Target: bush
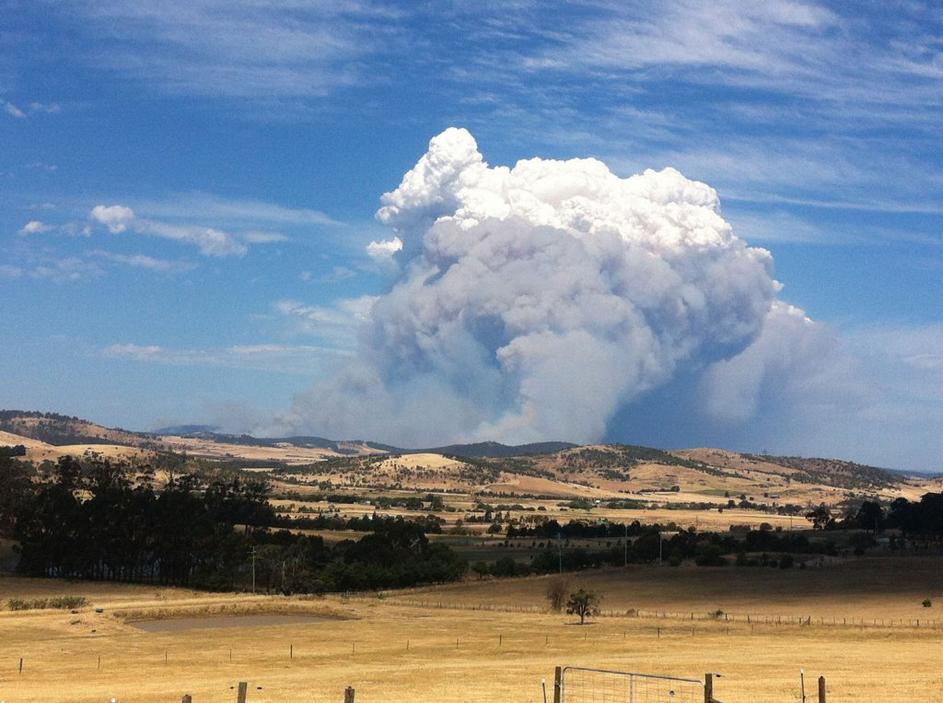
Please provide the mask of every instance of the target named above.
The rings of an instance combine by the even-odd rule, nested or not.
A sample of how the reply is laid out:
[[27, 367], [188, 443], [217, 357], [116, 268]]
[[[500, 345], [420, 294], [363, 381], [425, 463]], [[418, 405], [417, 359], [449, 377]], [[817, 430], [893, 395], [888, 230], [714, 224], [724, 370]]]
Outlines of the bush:
[[47, 607], [53, 609], [66, 609], [70, 610], [79, 608], [85, 606], [87, 603], [87, 599], [82, 596], [64, 596], [60, 597], [52, 598], [47, 601]]
[[[12, 598], [7, 601], [7, 606], [9, 610], [14, 611], [27, 610], [41, 608], [45, 608], [45, 600], [39, 599], [35, 599], [31, 601], [23, 599]], [[42, 606], [37, 604], [42, 603]]]
[[80, 596], [61, 596], [61, 597], [29, 599], [12, 598], [7, 601], [7, 606], [9, 610], [14, 611], [52, 609], [65, 609], [69, 610], [78, 608], [87, 604], [87, 598]]
[[569, 585], [568, 581], [563, 577], [557, 577], [549, 580], [546, 591], [546, 597], [549, 602], [550, 608], [553, 612], [560, 612], [563, 608], [566, 602]]
[[518, 571], [518, 566], [514, 559], [508, 556], [504, 556], [497, 560], [492, 567], [491, 572], [494, 576], [503, 577], [512, 577], [516, 575]]
[[723, 558], [721, 549], [718, 545], [709, 544], [702, 547], [694, 562], [699, 566], [724, 566], [726, 562]]
[[922, 601], [922, 606], [926, 608], [932, 607], [932, 603], [931, 599], [927, 598]]

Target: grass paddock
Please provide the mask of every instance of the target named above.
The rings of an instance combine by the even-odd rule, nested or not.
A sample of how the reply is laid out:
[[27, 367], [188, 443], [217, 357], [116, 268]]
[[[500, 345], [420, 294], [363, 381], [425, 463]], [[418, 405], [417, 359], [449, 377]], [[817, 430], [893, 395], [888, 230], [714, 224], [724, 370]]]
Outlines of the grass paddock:
[[[697, 677], [708, 671], [723, 673], [714, 693], [726, 703], [788, 702], [797, 700], [799, 668], [810, 678], [827, 675], [831, 701], [896, 700], [936, 700], [943, 697], [943, 629], [886, 624], [882, 627], [753, 624], [674, 617], [602, 617], [581, 628], [570, 616], [538, 612], [501, 612], [470, 609], [478, 606], [542, 608], [545, 579], [530, 578], [407, 591], [386, 597], [295, 599], [206, 594], [177, 589], [0, 578], [0, 598], [70, 594], [87, 596], [91, 604], [75, 615], [67, 611], [0, 612], [0, 700], [22, 702], [178, 701], [188, 692], [196, 703], [233, 703], [237, 681], [250, 681], [249, 702], [292, 703], [341, 702], [345, 686], [355, 686], [359, 703], [405, 703], [415, 701], [533, 703], [542, 702], [541, 678], [551, 680], [554, 665], [565, 664]], [[829, 606], [869, 619], [885, 608], [909, 615], [914, 595], [942, 598], [929, 612], [943, 605], [943, 589], [932, 559], [909, 562], [873, 560], [834, 565], [826, 577], [805, 570], [782, 574], [773, 570], [651, 569], [587, 573], [573, 579], [602, 592], [605, 604], [679, 611], [694, 609], [753, 610], [760, 605], [765, 613], [827, 615]], [[331, 613], [344, 619], [266, 627], [143, 632], [127, 624], [127, 618], [268, 611]], [[433, 595], [449, 607], [431, 608], [414, 604]], [[22, 675], [17, 672], [20, 656], [25, 661]]]

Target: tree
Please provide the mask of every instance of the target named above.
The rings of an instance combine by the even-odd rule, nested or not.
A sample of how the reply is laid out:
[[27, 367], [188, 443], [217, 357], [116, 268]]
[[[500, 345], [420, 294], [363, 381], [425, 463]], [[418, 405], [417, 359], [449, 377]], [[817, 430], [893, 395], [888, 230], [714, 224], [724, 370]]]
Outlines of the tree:
[[568, 581], [564, 578], [559, 577], [551, 579], [548, 583], [546, 591], [546, 597], [549, 602], [551, 610], [555, 612], [560, 612], [563, 608], [566, 601], [566, 597], [568, 588]]
[[835, 522], [827, 506], [821, 504], [806, 514], [806, 518], [811, 522], [814, 530], [826, 530], [833, 526]]
[[19, 462], [0, 453], [0, 536], [11, 536], [16, 522], [16, 516], [33, 493], [34, 488], [31, 478], [34, 472], [31, 465]]
[[876, 501], [864, 501], [860, 507], [856, 515], [854, 521], [860, 529], [871, 530], [876, 534], [881, 530], [884, 522], [884, 511], [880, 503]]
[[570, 594], [569, 598], [566, 605], [566, 613], [579, 616], [581, 625], [585, 624], [585, 617], [598, 615], [599, 611], [599, 596], [593, 592], [581, 588]]
[[514, 577], [518, 572], [518, 565], [512, 557], [508, 556], [504, 556], [496, 560], [491, 570], [493, 575], [499, 577]]

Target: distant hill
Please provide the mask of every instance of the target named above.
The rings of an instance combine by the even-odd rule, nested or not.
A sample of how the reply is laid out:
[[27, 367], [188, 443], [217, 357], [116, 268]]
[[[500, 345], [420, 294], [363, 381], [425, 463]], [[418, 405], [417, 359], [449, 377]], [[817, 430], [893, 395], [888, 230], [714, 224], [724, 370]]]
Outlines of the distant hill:
[[906, 473], [847, 461], [834, 459], [761, 455], [756, 458], [782, 466], [798, 469], [805, 475], [805, 480], [811, 483], [829, 483], [844, 482], [859, 486], [863, 484], [878, 487], [890, 487], [896, 485]]
[[219, 430], [219, 426], [196, 424], [185, 424], [165, 427], [153, 430], [153, 434], [160, 435], [176, 435], [181, 436], [205, 434], [213, 434]]
[[149, 434], [104, 427], [84, 419], [53, 413], [2, 409], [0, 413], [0, 446], [25, 446], [27, 459], [36, 462], [91, 450], [112, 457], [146, 460], [157, 452], [173, 452], [185, 461], [218, 462], [232, 469], [268, 473], [275, 485], [288, 492], [298, 484], [313, 484], [321, 489], [456, 491], [477, 495], [512, 496], [544, 496], [665, 505], [695, 505], [720, 508], [763, 505], [769, 510], [788, 504], [795, 510], [822, 502], [835, 506], [869, 496], [915, 498], [927, 492], [943, 490], [940, 477], [917, 476], [843, 460], [747, 454], [714, 448], [671, 450], [624, 444], [579, 445], [558, 441], [513, 445], [490, 442], [447, 445], [423, 449], [405, 449], [365, 440], [339, 440], [305, 435], [271, 438], [219, 433], [214, 426], [192, 424], [167, 427]]
[[[263, 464], [277, 462], [292, 464], [317, 462], [331, 457], [360, 456], [401, 450], [383, 444], [353, 440], [337, 441], [315, 436], [303, 436], [279, 438], [258, 438], [247, 435], [232, 435], [215, 432], [216, 427], [205, 425], [183, 425], [166, 427], [154, 432], [134, 432], [116, 428], [108, 428], [80, 418], [55, 413], [17, 410], [0, 410], [0, 431], [41, 442], [48, 446], [40, 453], [38, 447], [32, 454], [28, 451], [27, 458], [36, 459], [54, 458], [58, 454], [53, 447], [74, 447], [81, 454], [87, 445], [106, 447], [120, 446], [149, 451], [171, 451], [205, 459], [259, 461]], [[113, 450], [109, 450], [109, 455], [116, 455]]]
[[480, 442], [480, 443], [448, 445], [434, 448], [414, 450], [393, 450], [402, 453], [431, 453], [468, 458], [505, 458], [519, 456], [530, 456], [548, 454], [579, 446], [568, 442], [546, 442], [517, 445], [506, 445], [495, 442]]
[[54, 413], [16, 410], [0, 410], [0, 430], [30, 438], [53, 445], [104, 444], [139, 446], [141, 442], [149, 439], [150, 435], [132, 432], [117, 428], [108, 428], [80, 418], [67, 416]]

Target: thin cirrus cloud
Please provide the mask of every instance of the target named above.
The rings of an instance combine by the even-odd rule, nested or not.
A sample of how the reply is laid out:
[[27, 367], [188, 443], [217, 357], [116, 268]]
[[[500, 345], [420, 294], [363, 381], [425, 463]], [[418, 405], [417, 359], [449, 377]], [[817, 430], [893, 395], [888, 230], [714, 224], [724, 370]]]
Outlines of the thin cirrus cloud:
[[136, 76], [165, 92], [195, 94], [209, 97], [271, 99], [290, 97], [319, 97], [362, 78], [359, 61], [385, 47], [384, 36], [393, 33], [389, 21], [396, 13], [391, 9], [363, 0], [352, 1], [279, 3], [268, 0], [198, 0], [175, 6], [118, 0], [75, 1], [67, 8], [100, 41], [86, 58], [100, 66]]
[[9, 101], [0, 101], [0, 106], [5, 114], [16, 119], [26, 119], [32, 115], [41, 114], [53, 114], [61, 111], [61, 107], [56, 103], [44, 103], [33, 101], [22, 105], [18, 105]]
[[205, 366], [295, 374], [321, 373], [328, 366], [344, 358], [350, 353], [329, 347], [313, 345], [255, 344], [202, 349], [198, 348], [170, 348], [157, 345], [142, 345], [131, 343], [118, 343], [106, 347], [101, 352], [105, 357], [145, 363], [152, 363], [179, 366]]
[[[534, 3], [477, 3], [472, 10], [458, 6], [384, 6], [364, 0], [333, 3], [295, 0], [287, 6], [268, 0], [195, 0], [184, 7], [147, 6], [127, 0], [75, 0], [60, 11], [95, 38], [94, 63], [131, 76], [162, 91], [255, 103], [277, 101], [290, 116], [290, 105], [311, 107], [340, 90], [386, 79], [391, 66], [401, 74], [433, 75], [442, 80], [446, 114], [454, 115], [456, 103], [466, 109], [467, 122], [487, 135], [488, 125], [500, 124], [503, 135], [532, 145], [542, 138], [554, 146], [572, 145], [571, 154], [593, 151], [624, 172], [668, 164], [718, 187], [724, 195], [759, 202], [802, 194], [804, 202], [822, 201], [825, 207], [866, 210], [875, 186], [888, 191], [886, 200], [906, 212], [941, 208], [910, 175], [929, 170], [924, 148], [901, 148], [901, 144], [940, 137], [943, 52], [938, 41], [943, 20], [931, 4], [911, 3], [887, 11], [877, 4], [864, 8], [797, 0], [744, 3], [735, 0], [564, 4], [549, 12]], [[439, 56], [461, 57], [443, 72]], [[454, 32], [426, 32], [446, 23]], [[832, 197], [812, 198], [822, 185]], [[634, 161], [620, 169], [627, 153]]]
[[94, 262], [84, 258], [71, 256], [60, 257], [43, 256], [15, 264], [0, 264], [0, 279], [24, 279], [47, 280], [55, 282], [74, 282], [99, 276], [103, 273], [103, 269]]
[[194, 192], [182, 194], [166, 200], [145, 200], [133, 203], [136, 210], [150, 217], [161, 219], [176, 220], [184, 216], [217, 223], [222, 226], [259, 228], [285, 226], [332, 226], [343, 227], [343, 223], [318, 210], [307, 208], [297, 208], [251, 199], [225, 199], [209, 193]]
[[[276, 244], [291, 240], [280, 228], [296, 231], [328, 228], [344, 228], [344, 224], [317, 210], [291, 207], [255, 200], [228, 200], [206, 193], [190, 193], [168, 201], [134, 201], [133, 206], [117, 203], [96, 205], [90, 209], [86, 220], [48, 221], [44, 219], [30, 219], [15, 232], [24, 242], [44, 236], [90, 237], [96, 229], [118, 236], [133, 234], [167, 240], [194, 247], [204, 256], [216, 258], [244, 256], [252, 246]], [[4, 278], [25, 277], [40, 279], [78, 280], [103, 273], [105, 264], [124, 266], [168, 274], [187, 272], [195, 268], [194, 262], [141, 253], [111, 252], [100, 247], [81, 255], [57, 258], [37, 250], [27, 256], [37, 260], [36, 265], [9, 264], [0, 273]], [[34, 209], [54, 210], [55, 206], [45, 204]], [[73, 262], [65, 269], [63, 261]], [[338, 274], [338, 280], [344, 276], [345, 271]]]
[[196, 266], [192, 262], [184, 260], [170, 260], [142, 254], [122, 254], [101, 250], [93, 250], [90, 254], [103, 260], [133, 268], [143, 269], [158, 273], [180, 273], [193, 270]]
[[[902, 102], [917, 108], [938, 110], [938, 86], [943, 74], [938, 65], [941, 49], [933, 37], [941, 18], [930, 9], [914, 3], [891, 16], [882, 16], [878, 27], [820, 3], [778, 0], [762, 3], [741, 3], [734, 0], [713, 1], [685, 0], [675, 3], [641, 3], [610, 5], [599, 14], [590, 14], [558, 34], [555, 41], [522, 58], [523, 66], [533, 71], [564, 71], [593, 69], [616, 72], [637, 82], [657, 82], [669, 75], [695, 84], [752, 87], [778, 94], [812, 98], [820, 106], [849, 103], [887, 106], [890, 116], [899, 113]], [[867, 114], [878, 117], [884, 113], [871, 109]]]
[[130, 230], [141, 234], [159, 237], [197, 246], [203, 255], [213, 257], [242, 256], [247, 253], [250, 245], [279, 243], [289, 241], [289, 237], [278, 229], [344, 228], [344, 224], [320, 211], [308, 208], [296, 208], [250, 199], [239, 200], [225, 199], [207, 193], [191, 193], [176, 197], [171, 200], [135, 202], [133, 208], [124, 204], [96, 205], [91, 211], [89, 217], [115, 235]]

